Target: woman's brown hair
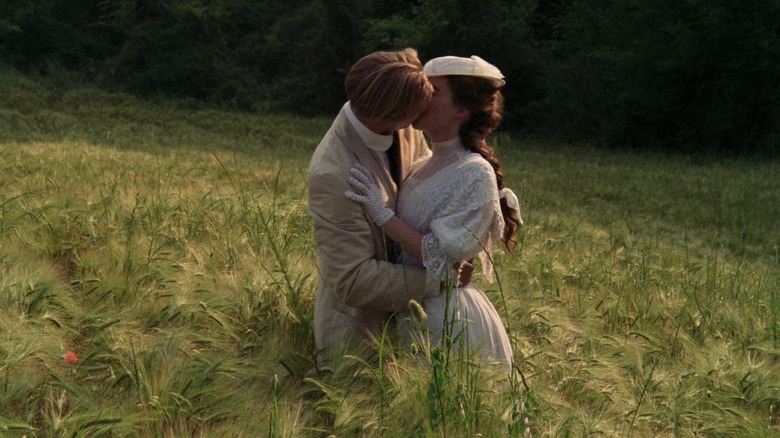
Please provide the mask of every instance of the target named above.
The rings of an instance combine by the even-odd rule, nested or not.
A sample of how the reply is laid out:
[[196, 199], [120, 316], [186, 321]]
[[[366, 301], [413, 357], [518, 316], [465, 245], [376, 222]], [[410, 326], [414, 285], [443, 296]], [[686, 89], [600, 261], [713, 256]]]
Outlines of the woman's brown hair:
[[[452, 92], [452, 97], [454, 104], [470, 111], [470, 115], [460, 127], [459, 136], [465, 147], [473, 152], [480, 154], [492, 167], [495, 173], [498, 191], [505, 187], [500, 161], [495, 156], [493, 148], [486, 142], [486, 138], [501, 124], [504, 104], [503, 95], [492, 81], [479, 77], [455, 75], [445, 76]], [[505, 198], [501, 198], [500, 202], [502, 215], [505, 223], [502, 241], [510, 252], [516, 244], [515, 235], [521, 223], [516, 210], [508, 206]]]

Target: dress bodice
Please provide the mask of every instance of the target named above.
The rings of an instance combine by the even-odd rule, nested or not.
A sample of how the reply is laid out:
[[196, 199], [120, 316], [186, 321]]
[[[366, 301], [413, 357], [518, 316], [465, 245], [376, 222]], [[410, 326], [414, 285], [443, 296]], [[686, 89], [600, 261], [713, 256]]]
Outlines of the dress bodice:
[[491, 166], [483, 157], [466, 149], [459, 139], [433, 144], [433, 154], [416, 163], [411, 175], [402, 186], [398, 200], [398, 215], [401, 220], [423, 233], [423, 260], [415, 262], [426, 267], [429, 273], [442, 280], [453, 277], [451, 266], [455, 263], [481, 255], [484, 273], [488, 279], [492, 278], [492, 268], [487, 259], [485, 252], [491, 252], [499, 239], [503, 225], [494, 171]]

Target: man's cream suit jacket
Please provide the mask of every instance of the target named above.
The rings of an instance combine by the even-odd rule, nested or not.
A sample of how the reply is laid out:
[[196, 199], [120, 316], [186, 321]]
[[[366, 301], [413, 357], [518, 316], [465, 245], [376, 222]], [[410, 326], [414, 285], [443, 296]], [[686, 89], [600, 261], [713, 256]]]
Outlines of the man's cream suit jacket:
[[[337, 355], [345, 342], [351, 342], [371, 334], [378, 334], [395, 310], [407, 310], [410, 298], [421, 302], [425, 296], [439, 294], [438, 282], [426, 288], [426, 277], [423, 269], [390, 263], [388, 259], [392, 245], [380, 228], [373, 223], [360, 204], [347, 198], [344, 193], [349, 189], [350, 170], [354, 163], [359, 163], [373, 172], [386, 195], [387, 205], [395, 210], [398, 189], [383, 161], [378, 158], [377, 153], [367, 147], [347, 118], [345, 105], [316, 149], [310, 163], [308, 177], [308, 198], [318, 252], [319, 272], [314, 319], [314, 332], [316, 344], [323, 357]], [[399, 131], [401, 181], [407, 178], [415, 160], [431, 153], [421, 132], [409, 127]]]

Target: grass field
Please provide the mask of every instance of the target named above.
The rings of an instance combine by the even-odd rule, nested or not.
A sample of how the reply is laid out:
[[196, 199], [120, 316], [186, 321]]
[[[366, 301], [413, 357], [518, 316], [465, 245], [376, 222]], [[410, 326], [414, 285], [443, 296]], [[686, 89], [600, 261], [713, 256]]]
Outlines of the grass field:
[[585, 146], [547, 145], [498, 135], [494, 142], [509, 184], [520, 196], [525, 222], [515, 254], [496, 254], [497, 283], [475, 279], [494, 301], [511, 333], [519, 378], [503, 384], [467, 360], [406, 351], [387, 339], [378, 340], [375, 357], [348, 357], [326, 369], [315, 368], [312, 319], [317, 262], [305, 197], [307, 160], [331, 120], [216, 112], [180, 102], [144, 102], [126, 95], [45, 86], [10, 71], [0, 69], [0, 435], [5, 436], [614, 436], [779, 436], [780, 427], [780, 164], [608, 151]]

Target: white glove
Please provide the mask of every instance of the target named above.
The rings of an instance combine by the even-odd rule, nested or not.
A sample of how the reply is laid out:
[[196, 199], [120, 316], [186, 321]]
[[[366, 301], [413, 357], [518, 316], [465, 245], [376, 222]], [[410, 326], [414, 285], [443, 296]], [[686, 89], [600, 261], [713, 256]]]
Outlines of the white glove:
[[383, 199], [382, 192], [378, 185], [374, 176], [368, 169], [356, 163], [351, 170], [353, 177], [350, 177], [348, 181], [354, 191], [350, 190], [345, 192], [346, 197], [362, 204], [373, 221], [379, 226], [383, 225], [395, 215], [394, 211], [387, 207]]

